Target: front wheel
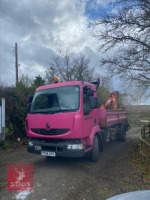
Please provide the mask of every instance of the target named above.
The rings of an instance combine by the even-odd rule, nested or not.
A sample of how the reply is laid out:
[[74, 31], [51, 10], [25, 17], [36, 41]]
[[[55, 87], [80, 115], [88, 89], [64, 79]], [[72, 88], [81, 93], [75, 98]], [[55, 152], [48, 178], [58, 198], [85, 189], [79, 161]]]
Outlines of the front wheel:
[[91, 159], [94, 163], [95, 162], [98, 160], [99, 154], [99, 145], [98, 138], [96, 135], [94, 138], [93, 144], [93, 148], [91, 154]]

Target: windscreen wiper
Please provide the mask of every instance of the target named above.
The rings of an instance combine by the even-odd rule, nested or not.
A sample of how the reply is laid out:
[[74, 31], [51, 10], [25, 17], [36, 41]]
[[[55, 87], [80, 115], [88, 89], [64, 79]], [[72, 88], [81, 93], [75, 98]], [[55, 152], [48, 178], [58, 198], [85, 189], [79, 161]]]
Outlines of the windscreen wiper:
[[60, 110], [62, 109], [58, 110], [50, 111], [43, 111], [37, 112], [39, 111], [35, 112], [31, 112], [30, 114], [51, 114], [65, 112], [70, 112], [77, 111], [77, 109], [69, 109], [71, 110], [67, 109]]
[[66, 112], [72, 112], [77, 110], [75, 109], [63, 109], [61, 110], [62, 109], [53, 111], [53, 113]]
[[32, 112], [29, 114], [54, 114], [54, 111], [38, 111], [36, 112]]

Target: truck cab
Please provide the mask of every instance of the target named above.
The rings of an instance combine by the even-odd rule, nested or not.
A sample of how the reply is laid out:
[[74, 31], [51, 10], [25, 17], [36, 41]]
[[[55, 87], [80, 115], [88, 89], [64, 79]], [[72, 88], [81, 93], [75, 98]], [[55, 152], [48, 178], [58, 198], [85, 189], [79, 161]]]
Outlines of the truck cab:
[[[95, 157], [97, 157], [99, 149], [99, 145], [102, 144], [100, 133], [99, 120], [99, 113], [97, 96], [96, 91], [96, 85], [88, 83], [79, 81], [70, 81], [68, 82], [55, 83], [37, 88], [33, 98], [30, 95], [29, 100], [29, 112], [25, 122], [27, 135], [30, 139], [28, 146], [28, 152], [33, 153], [41, 154], [42, 155], [56, 157], [54, 156], [76, 157], [80, 157], [84, 156], [87, 152], [91, 152], [91, 158], [96, 161]], [[96, 144], [96, 149], [93, 149], [94, 141]]]

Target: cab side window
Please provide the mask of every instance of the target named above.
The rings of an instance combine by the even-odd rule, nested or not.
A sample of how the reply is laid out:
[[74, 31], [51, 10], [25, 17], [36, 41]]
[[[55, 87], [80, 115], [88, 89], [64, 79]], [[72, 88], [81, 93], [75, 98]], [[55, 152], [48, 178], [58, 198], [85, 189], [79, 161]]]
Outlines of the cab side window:
[[88, 115], [90, 113], [91, 109], [90, 97], [86, 94], [83, 94], [83, 109], [84, 115]]

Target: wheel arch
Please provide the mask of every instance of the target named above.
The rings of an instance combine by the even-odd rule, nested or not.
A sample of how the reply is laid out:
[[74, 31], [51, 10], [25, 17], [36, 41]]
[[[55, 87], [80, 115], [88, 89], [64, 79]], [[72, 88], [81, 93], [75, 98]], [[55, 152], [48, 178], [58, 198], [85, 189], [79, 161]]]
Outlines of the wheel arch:
[[96, 134], [100, 132], [100, 129], [98, 125], [96, 126], [94, 126], [89, 137], [87, 138], [86, 139], [86, 144], [93, 146], [93, 141]]

